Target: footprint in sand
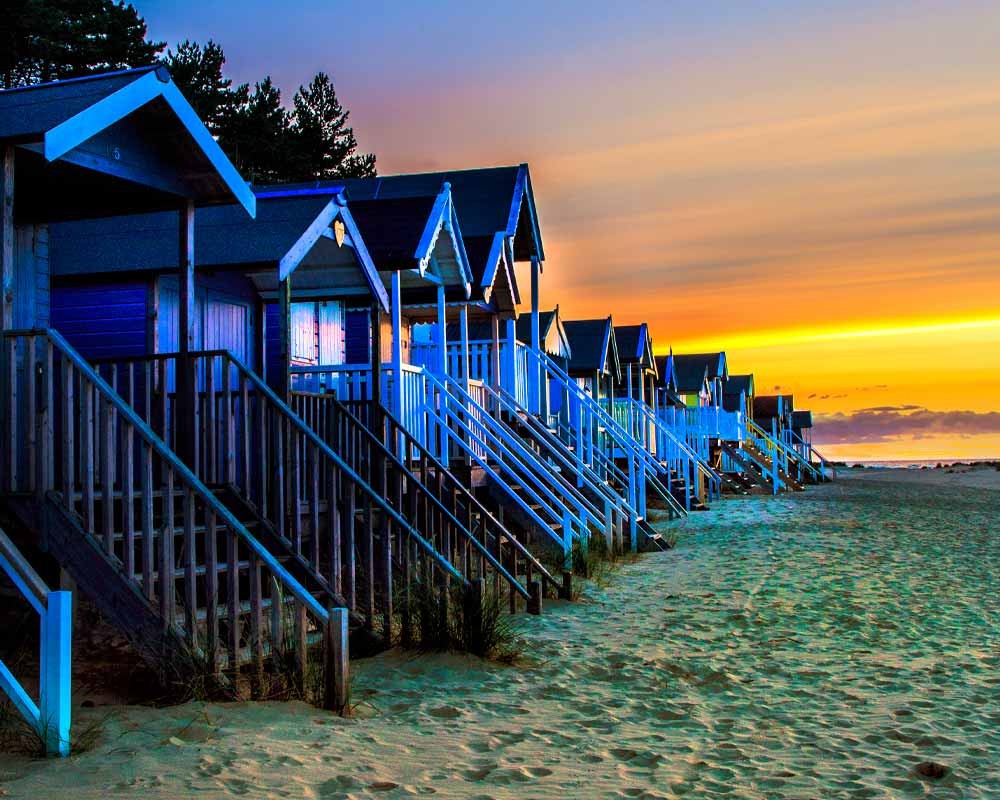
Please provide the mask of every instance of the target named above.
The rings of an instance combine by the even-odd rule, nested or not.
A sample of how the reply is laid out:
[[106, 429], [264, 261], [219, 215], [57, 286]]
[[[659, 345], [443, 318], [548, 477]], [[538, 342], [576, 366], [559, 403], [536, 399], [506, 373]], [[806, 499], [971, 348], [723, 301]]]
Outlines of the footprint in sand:
[[446, 705], [431, 709], [427, 712], [432, 716], [444, 719], [455, 719], [463, 714], [462, 710], [454, 707]]

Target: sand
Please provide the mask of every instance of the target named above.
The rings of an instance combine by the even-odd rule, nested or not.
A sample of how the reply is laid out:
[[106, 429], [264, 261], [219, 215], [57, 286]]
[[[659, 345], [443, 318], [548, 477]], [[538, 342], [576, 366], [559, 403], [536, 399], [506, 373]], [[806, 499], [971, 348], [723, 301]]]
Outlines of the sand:
[[[155, 710], [133, 707], [81, 710], [81, 722], [110, 713], [95, 749], [61, 762], [0, 756], [0, 796], [15, 798], [200, 797], [461, 797], [998, 798], [1000, 790], [1000, 471], [969, 472], [848, 471], [839, 483], [788, 497], [731, 499], [670, 528], [680, 539], [677, 549], [624, 566], [605, 588], [589, 587], [581, 603], [549, 603], [542, 618], [521, 617], [524, 635], [533, 642], [530, 665], [504, 668], [457, 656], [416, 657], [394, 653], [355, 663], [358, 718], [344, 721], [302, 704], [194, 705]], [[949, 771], [939, 781], [923, 778], [913, 769], [921, 761], [941, 762]]]

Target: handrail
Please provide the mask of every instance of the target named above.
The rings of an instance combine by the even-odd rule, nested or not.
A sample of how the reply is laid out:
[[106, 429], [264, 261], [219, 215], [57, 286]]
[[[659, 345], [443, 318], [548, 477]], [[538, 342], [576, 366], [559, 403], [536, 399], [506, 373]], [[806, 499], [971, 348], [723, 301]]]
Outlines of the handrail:
[[772, 443], [787, 457], [806, 467], [815, 477], [819, 477], [817, 470], [797, 452], [779, 439], [774, 437], [762, 428], [753, 420], [748, 420], [748, 430], [756, 434], [759, 438], [763, 438]]
[[72, 594], [68, 591], [51, 591], [4, 532], [0, 528], [0, 569], [5, 572], [39, 616], [41, 624], [39, 699], [37, 705], [6, 665], [0, 659], [0, 686], [22, 717], [35, 731], [43, 743], [48, 755], [68, 756], [70, 751], [72, 647]]
[[147, 444], [170, 468], [177, 477], [197, 494], [200, 500], [252, 549], [255, 554], [271, 572], [280, 577], [295, 598], [324, 623], [329, 622], [329, 613], [277, 560], [245, 527], [215, 495], [152, 430], [149, 426], [66, 341], [55, 329], [35, 329], [3, 332], [6, 338], [22, 336], [47, 336], [57, 347], [63, 357], [68, 359], [99, 391], [104, 398], [136, 431]]
[[[337, 411], [368, 434], [368, 438], [377, 449], [380, 455], [401, 471], [418, 486], [422, 488], [435, 510], [445, 515], [453, 525], [479, 552], [526, 600], [530, 599], [528, 591], [496, 560], [495, 556], [486, 549], [465, 526], [433, 493], [428, 490], [384, 443], [381, 438], [372, 434], [371, 430], [344, 405], [331, 395], [330, 400], [336, 405]], [[462, 576], [462, 580], [468, 584], [467, 580]]]
[[[482, 519], [497, 528], [507, 541], [525, 558], [531, 562], [535, 570], [539, 571], [551, 585], [556, 585], [555, 579], [535, 556], [515, 537], [505, 527], [481, 502], [478, 498], [441, 463], [419, 439], [409, 432], [389, 410], [383, 407], [381, 412], [386, 421], [393, 425], [396, 433], [402, 434], [406, 441], [407, 451], [414, 450], [429, 462], [439, 474], [446, 476], [453, 488], [463, 499]], [[333, 402], [349, 414], [354, 415], [338, 398], [332, 398]]]
[[608, 411], [589, 395], [545, 353], [540, 353], [528, 348], [527, 353], [542, 367], [554, 375], [567, 390], [573, 393], [580, 402], [586, 405], [588, 410], [596, 415], [618, 445], [624, 449], [633, 451], [647, 466], [651, 466], [658, 473], [664, 472], [664, 467], [621, 426]]
[[[447, 405], [449, 399], [455, 400], [450, 393], [448, 385], [437, 376], [427, 370], [426, 375], [431, 384], [436, 387], [443, 397], [444, 416], [441, 416], [431, 402], [426, 405], [426, 412], [445, 432], [456, 443], [491, 476], [500, 483], [500, 477], [490, 465], [488, 460], [473, 447], [448, 424], [449, 419], [470, 439], [475, 441], [480, 448], [493, 454], [496, 461], [501, 464], [513, 475], [517, 474], [507, 462], [500, 458], [495, 448], [497, 443], [503, 451], [508, 450], [502, 441], [488, 430], [483, 431], [495, 444], [491, 446], [484, 439], [474, 432], [460, 416]], [[511, 495], [524, 512], [553, 540], [565, 549], [566, 543], [563, 537], [559, 537], [549, 523], [542, 519], [534, 509], [514, 492]], [[524, 488], [530, 498], [542, 508], [555, 520], [562, 524], [565, 520], [558, 510], [550, 507], [526, 481]], [[511, 452], [510, 456], [517, 468], [526, 475], [534, 474], [533, 470], [525, 464], [517, 453]], [[564, 528], [566, 535], [572, 537], [573, 531]], [[564, 514], [570, 514], [569, 510], [563, 506]], [[557, 504], [562, 505], [561, 501], [556, 499]]]
[[[274, 406], [278, 407], [299, 432], [315, 446], [341, 470], [348, 479], [355, 483], [374, 500], [375, 504], [395, 522], [424, 549], [439, 566], [464, 585], [468, 582], [429, 542], [353, 469], [312, 430], [291, 408], [287, 406], [269, 386], [227, 349], [192, 351], [187, 355], [192, 358], [224, 357]], [[157, 361], [178, 358], [178, 353], [161, 353], [129, 358], [115, 358], [95, 359], [95, 363], [138, 361]], [[219, 506], [225, 508], [213, 495]], [[313, 604], [319, 605], [313, 597]]]
[[[630, 513], [636, 513], [622, 498], [610, 489], [588, 465], [572, 456], [561, 441], [550, 435], [537, 418], [525, 409], [507, 391], [499, 392], [492, 387], [485, 387], [488, 395], [509, 411], [521, 416], [522, 421], [540, 437], [537, 441], [545, 445], [547, 453], [551, 454], [562, 466], [574, 471], [587, 481], [588, 486], [601, 496], [624, 508]], [[568, 481], [566, 481], [576, 497], [587, 503], [596, 518], [601, 512]]]
[[[793, 440], [797, 439], [799, 443], [808, 448], [809, 455], [815, 455], [819, 460], [821, 467], [820, 477], [825, 478], [825, 471], [829, 463], [825, 457], [814, 447], [812, 443], [805, 440], [793, 430], [789, 430]], [[835, 468], [831, 468], [835, 478], [836, 472]], [[812, 468], [815, 472], [815, 467]]]
[[[569, 506], [561, 496], [555, 493], [557, 489], [568, 495], [575, 505], [589, 520], [597, 525], [602, 525], [599, 513], [573, 485], [558, 473], [547, 469], [540, 470], [532, 470], [532, 474], [544, 479], [542, 488], [557, 502], [569, 510]], [[478, 412], [482, 415], [482, 419], [490, 419], [492, 426], [500, 428], [510, 441], [506, 448], [513, 447], [528, 464], [537, 459], [538, 454], [534, 453], [522, 443], [516, 433], [504, 423], [496, 419], [470, 394], [466, 391], [459, 381], [450, 376], [446, 376], [446, 380], [461, 393], [461, 399], [466, 405], [466, 409]], [[585, 526], [587, 520], [580, 518], [580, 523]]]
[[46, 599], [50, 591], [45, 583], [27, 561], [2, 529], [0, 529], [0, 565], [25, 598], [39, 614], [44, 614], [46, 607]]
[[701, 455], [678, 437], [664, 421], [658, 417], [648, 405], [633, 398], [625, 398], [631, 400], [640, 416], [648, 424], [652, 424], [656, 430], [668, 439], [671, 445], [681, 453], [689, 463], [693, 464], [696, 472], [701, 473], [716, 489], [715, 494], [717, 498], [721, 493], [722, 476], [709, 464], [705, 461]]

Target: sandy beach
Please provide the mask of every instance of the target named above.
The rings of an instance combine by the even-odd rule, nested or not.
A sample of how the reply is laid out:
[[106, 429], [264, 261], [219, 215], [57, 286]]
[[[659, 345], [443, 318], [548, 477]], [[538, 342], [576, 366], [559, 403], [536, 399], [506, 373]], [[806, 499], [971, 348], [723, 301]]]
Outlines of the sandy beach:
[[[0, 754], [0, 798], [348, 797], [425, 795], [484, 798], [641, 797], [816, 798], [1000, 798], [1000, 471], [980, 469], [968, 472], [845, 470], [841, 481], [792, 496], [729, 499], [672, 527], [679, 547], [622, 567], [605, 587], [589, 586], [578, 604], [549, 602], [542, 618], [518, 618], [529, 647], [528, 663], [512, 668], [456, 656], [416, 656], [396, 652], [354, 663], [356, 716], [346, 721], [302, 704], [193, 704], [163, 709], [115, 706], [80, 710], [78, 723], [105, 720], [95, 748], [65, 761], [44, 761]], [[921, 761], [936, 761], [949, 769], [941, 780], [922, 779], [913, 769]]]

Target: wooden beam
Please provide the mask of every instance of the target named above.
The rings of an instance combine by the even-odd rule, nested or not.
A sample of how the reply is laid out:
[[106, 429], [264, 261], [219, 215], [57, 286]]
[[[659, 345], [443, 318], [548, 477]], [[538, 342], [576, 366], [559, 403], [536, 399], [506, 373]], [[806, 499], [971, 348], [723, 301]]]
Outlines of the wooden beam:
[[291, 280], [289, 276], [281, 281], [278, 294], [279, 308], [279, 333], [281, 374], [274, 383], [277, 392], [282, 401], [286, 403], [290, 400], [291, 366], [292, 349], [291, 344]]
[[178, 287], [179, 291], [178, 306], [178, 339], [180, 356], [177, 361], [176, 387], [177, 391], [177, 442], [178, 454], [187, 466], [194, 468], [197, 451], [195, 423], [196, 406], [193, 362], [186, 355], [194, 350], [195, 297], [194, 280], [194, 203], [188, 200], [180, 209], [178, 223]]
[[492, 383], [493, 387], [499, 391], [501, 387], [500, 339], [499, 328], [499, 318], [495, 314], [490, 317], [491, 331], [491, 359]]
[[15, 277], [14, 272], [14, 240], [15, 236], [13, 215], [14, 209], [14, 145], [7, 145], [3, 149], [0, 165], [0, 277], [0, 303], [3, 307], [0, 311], [0, 330], [13, 329], [14, 321], [13, 310]]
[[445, 377], [448, 373], [448, 357], [447, 350], [448, 346], [447, 337], [447, 314], [445, 298], [445, 290], [443, 286], [439, 286], [437, 293], [437, 306], [439, 349], [439, 364], [440, 374]]
[[382, 347], [381, 326], [381, 310], [377, 304], [373, 304], [370, 311], [371, 343], [371, 370], [370, 399], [371, 403], [370, 428], [381, 441], [383, 428], [381, 382]]
[[195, 300], [194, 277], [194, 232], [195, 214], [193, 201], [187, 201], [181, 209], [179, 216], [179, 272], [178, 276], [179, 296], [179, 342], [180, 352], [185, 353], [195, 350]]
[[[531, 260], [531, 346], [535, 353], [540, 353], [539, 284], [540, 264], [538, 258], [533, 256]], [[540, 374], [541, 368], [540, 364], [533, 364], [530, 370], [530, 410], [536, 414], [540, 412], [541, 402], [541, 383]]]
[[[390, 309], [392, 333], [392, 340], [391, 344], [392, 352], [393, 385], [392, 410], [398, 420], [405, 420], [409, 418], [402, 406], [404, 398], [402, 368], [402, 322], [401, 309], [402, 305], [401, 286], [401, 279], [399, 271], [393, 271], [391, 281], [391, 302]], [[396, 446], [398, 454], [402, 457], [404, 445], [401, 434], [399, 441], [391, 444]]]

